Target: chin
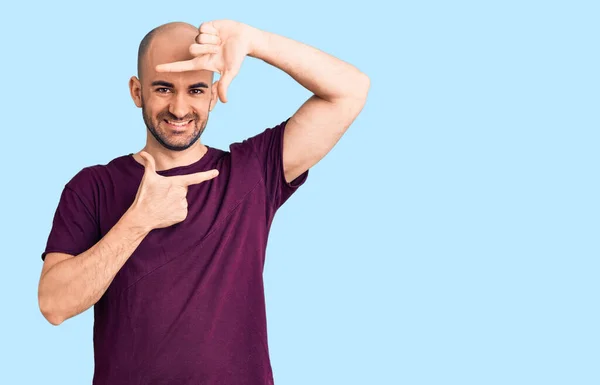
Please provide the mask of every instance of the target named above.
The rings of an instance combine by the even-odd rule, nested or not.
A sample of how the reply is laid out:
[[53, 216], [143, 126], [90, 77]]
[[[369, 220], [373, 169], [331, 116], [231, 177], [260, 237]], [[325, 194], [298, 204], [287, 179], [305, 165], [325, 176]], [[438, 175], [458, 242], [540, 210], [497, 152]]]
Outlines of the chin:
[[196, 121], [193, 125], [184, 130], [179, 133], [177, 133], [170, 129], [168, 124], [162, 120], [160, 121], [156, 121], [153, 126], [147, 126], [148, 130], [157, 142], [163, 147], [171, 151], [183, 151], [189, 148], [198, 142], [204, 130], [200, 120]]
[[190, 147], [197, 142], [198, 138], [192, 138], [188, 137], [183, 140], [173, 140], [172, 136], [163, 136], [162, 144], [166, 147], [170, 148], [174, 150], [178, 150], [180, 151], [186, 149]]

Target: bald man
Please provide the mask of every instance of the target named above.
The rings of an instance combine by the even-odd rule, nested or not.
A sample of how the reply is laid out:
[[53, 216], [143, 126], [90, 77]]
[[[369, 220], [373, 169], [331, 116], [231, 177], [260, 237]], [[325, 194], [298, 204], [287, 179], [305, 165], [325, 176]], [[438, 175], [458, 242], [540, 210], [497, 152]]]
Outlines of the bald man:
[[[85, 167], [64, 185], [42, 258], [43, 264], [39, 285], [39, 304], [42, 314], [54, 326], [94, 306], [94, 384], [197, 384], [260, 385], [274, 384], [269, 356], [262, 275], [269, 232], [275, 213], [306, 180], [310, 169], [330, 151], [363, 109], [370, 84], [368, 77], [356, 68], [308, 45], [234, 21], [217, 19], [197, 27], [183, 23], [169, 23], [150, 31], [139, 45], [138, 74], [129, 80], [130, 92], [136, 106], [141, 108], [148, 135], [143, 150], [118, 157], [105, 164]], [[216, 102], [227, 103], [227, 91], [247, 55], [282, 69], [313, 95], [290, 117], [245, 140], [231, 144], [227, 152], [204, 144], [200, 139]]]

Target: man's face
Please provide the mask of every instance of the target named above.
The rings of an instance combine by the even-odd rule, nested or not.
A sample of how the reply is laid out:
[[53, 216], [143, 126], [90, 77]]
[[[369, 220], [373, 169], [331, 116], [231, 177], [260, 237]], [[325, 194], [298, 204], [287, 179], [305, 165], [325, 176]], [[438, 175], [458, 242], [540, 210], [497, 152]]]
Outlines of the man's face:
[[201, 80], [202, 76], [182, 76], [183, 79], [169, 79], [171, 76], [161, 76], [151, 79], [145, 79], [142, 88], [142, 111], [144, 121], [149, 131], [160, 144], [169, 150], [180, 151], [187, 149], [198, 140], [206, 127], [209, 115], [209, 107], [211, 95], [210, 80]]
[[172, 151], [181, 151], [190, 147], [199, 139], [207, 124], [210, 111], [215, 103], [212, 83], [213, 75], [212, 71], [194, 71], [175, 73], [160, 73], [155, 71], [155, 66], [159, 64], [191, 59], [188, 51], [189, 41], [177, 44], [177, 40], [169, 42], [163, 42], [158, 36], [151, 45], [146, 57], [144, 68], [141, 75], [141, 79], [133, 78], [130, 83], [132, 94], [137, 105], [142, 108], [143, 118], [149, 131], [159, 144]]

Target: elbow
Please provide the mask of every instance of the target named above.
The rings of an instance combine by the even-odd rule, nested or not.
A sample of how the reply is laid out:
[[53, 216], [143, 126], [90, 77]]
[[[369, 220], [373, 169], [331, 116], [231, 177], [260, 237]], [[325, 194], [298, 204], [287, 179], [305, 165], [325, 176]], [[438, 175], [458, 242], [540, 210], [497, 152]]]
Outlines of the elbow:
[[366, 101], [370, 88], [371, 84], [371, 81], [368, 75], [362, 73], [363, 80], [362, 85], [363, 83], [364, 100]]
[[367, 93], [370, 86], [371, 81], [369, 76], [366, 73], [362, 72], [361, 72], [365, 86], [367, 90]]
[[52, 325], [55, 326], [59, 326], [64, 320], [61, 318], [56, 317], [48, 316], [45, 315], [46, 320]]
[[369, 77], [364, 72], [360, 72], [357, 78], [353, 83], [353, 87], [352, 92], [350, 95], [350, 99], [352, 99], [359, 108], [362, 108], [366, 103], [370, 88], [371, 82]]
[[46, 318], [51, 325], [55, 326], [59, 326], [62, 322], [61, 320], [47, 317]]
[[44, 317], [48, 322], [54, 326], [57, 326], [63, 323], [65, 319], [57, 313], [55, 308], [52, 304], [51, 299], [47, 296], [40, 293], [38, 296], [38, 305], [41, 312]]
[[359, 114], [362, 110], [366, 104], [370, 88], [370, 78], [365, 74], [361, 72], [360, 80], [356, 82], [358, 91], [354, 94], [353, 103], [355, 114], [355, 116]]

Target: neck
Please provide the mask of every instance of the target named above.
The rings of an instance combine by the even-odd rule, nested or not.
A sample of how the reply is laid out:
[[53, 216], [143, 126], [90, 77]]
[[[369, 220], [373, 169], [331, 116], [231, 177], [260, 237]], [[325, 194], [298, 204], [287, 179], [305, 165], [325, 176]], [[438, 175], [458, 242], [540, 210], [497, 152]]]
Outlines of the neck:
[[[166, 170], [178, 167], [190, 165], [200, 160], [205, 155], [208, 150], [209, 149], [198, 140], [198, 141], [188, 148], [182, 151], [174, 151], [167, 149], [154, 141], [148, 141], [146, 145], [142, 150], [148, 152], [154, 158], [157, 171]], [[135, 160], [139, 163], [143, 165], [144, 163], [143, 159], [137, 153], [133, 155]]]

